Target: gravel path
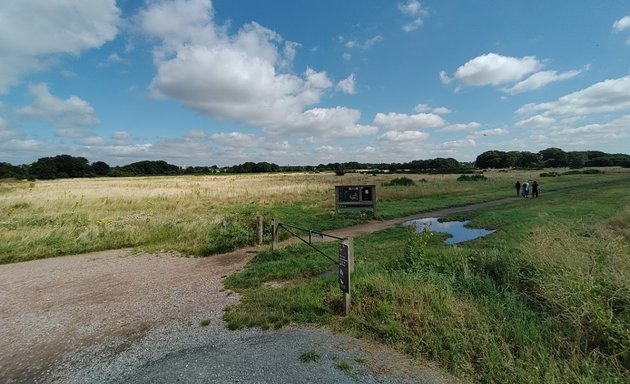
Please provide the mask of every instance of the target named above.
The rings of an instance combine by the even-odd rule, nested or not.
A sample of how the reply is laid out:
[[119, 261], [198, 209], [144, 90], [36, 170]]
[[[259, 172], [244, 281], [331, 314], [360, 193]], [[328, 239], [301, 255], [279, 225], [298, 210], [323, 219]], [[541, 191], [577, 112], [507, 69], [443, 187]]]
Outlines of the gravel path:
[[[187, 258], [171, 254], [135, 254], [129, 250], [115, 250], [26, 262], [0, 266], [0, 383], [83, 383], [90, 382], [169, 383], [173, 382], [200, 383], [244, 382], [249, 383], [300, 383], [333, 382], [392, 383], [421, 382], [432, 383], [455, 382], [452, 377], [377, 345], [331, 333], [327, 330], [306, 328], [265, 331], [254, 329], [228, 332], [222, 321], [223, 310], [238, 301], [238, 296], [222, 290], [222, 278], [244, 267], [257, 251], [255, 246], [230, 253], [204, 258]], [[506, 199], [499, 201], [443, 210], [400, 219], [370, 223], [329, 233], [342, 237], [369, 233], [416, 218], [440, 216], [509, 202], [517, 199]], [[318, 361], [304, 362], [299, 359], [307, 351], [319, 357]], [[202, 326], [204, 319], [210, 325]]]

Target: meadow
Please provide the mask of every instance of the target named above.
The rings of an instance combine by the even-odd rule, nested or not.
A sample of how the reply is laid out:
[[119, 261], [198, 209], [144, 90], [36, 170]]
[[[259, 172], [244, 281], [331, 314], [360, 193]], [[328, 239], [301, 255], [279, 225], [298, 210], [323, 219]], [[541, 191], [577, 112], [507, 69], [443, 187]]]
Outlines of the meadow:
[[[258, 326], [277, 328], [292, 324], [322, 325], [363, 338], [369, 338], [391, 346], [419, 359], [435, 362], [466, 381], [494, 383], [624, 383], [630, 380], [630, 204], [628, 172], [615, 174], [560, 176], [555, 184], [542, 179], [542, 197], [453, 216], [448, 219], [472, 219], [472, 226], [498, 229], [492, 236], [452, 246], [444, 244], [445, 235], [428, 232], [417, 234], [408, 228], [398, 227], [355, 238], [355, 272], [352, 278], [352, 308], [349, 317], [342, 316], [342, 302], [334, 264], [302, 245], [259, 253], [245, 270], [226, 279], [226, 286], [241, 294], [241, 302], [226, 312], [225, 318], [230, 328]], [[325, 253], [335, 256], [337, 244], [322, 244]]]
[[[224, 318], [230, 328], [257, 326], [277, 328], [292, 324], [324, 325], [355, 336], [374, 339], [422, 360], [434, 361], [463, 379], [479, 382], [627, 382], [630, 375], [630, 194], [630, 170], [608, 168], [599, 174], [574, 174], [540, 178], [541, 171], [485, 171], [486, 179], [458, 181], [459, 175], [406, 175], [414, 184], [405, 186], [390, 185], [402, 175], [347, 174], [343, 176], [321, 173], [77, 179], [46, 181], [0, 181], [0, 263], [7, 263], [92, 251], [128, 247], [145, 251], [176, 251], [185, 256], [207, 256], [256, 242], [255, 217], [263, 215], [268, 229], [271, 218], [317, 230], [339, 228], [373, 219], [367, 213], [350, 211], [335, 215], [333, 186], [341, 184], [376, 184], [378, 200], [378, 219], [393, 218], [436, 209], [515, 196], [514, 181], [539, 180], [542, 198], [526, 200], [451, 217], [471, 219], [474, 226], [498, 229], [492, 236], [453, 246], [443, 245], [444, 235], [429, 233], [414, 234], [407, 228], [398, 227], [355, 238], [356, 268], [352, 281], [353, 303], [350, 315], [344, 317], [334, 264], [303, 245], [259, 252], [244, 271], [226, 278], [226, 287], [241, 294], [241, 302], [227, 311]], [[327, 254], [336, 255], [337, 243], [321, 243]]]
[[[146, 251], [173, 251], [192, 256], [205, 256], [230, 250], [257, 242], [256, 217], [261, 214], [265, 219], [265, 239], [269, 241], [269, 225], [272, 218], [318, 230], [337, 228], [367, 221], [370, 217], [363, 214], [334, 214], [334, 186], [338, 184], [377, 184], [378, 218], [392, 218], [428, 210], [500, 198], [512, 195], [515, 179], [536, 179], [541, 171], [486, 172], [488, 179], [482, 182], [459, 182], [456, 175], [407, 175], [416, 182], [413, 188], [380, 186], [401, 175], [346, 174], [342, 177], [327, 173], [277, 174], [72, 179], [45, 181], [0, 181], [0, 263], [6, 263], [110, 249], [131, 248]], [[541, 180], [543, 191], [576, 186], [591, 181], [593, 177], [566, 176]]]

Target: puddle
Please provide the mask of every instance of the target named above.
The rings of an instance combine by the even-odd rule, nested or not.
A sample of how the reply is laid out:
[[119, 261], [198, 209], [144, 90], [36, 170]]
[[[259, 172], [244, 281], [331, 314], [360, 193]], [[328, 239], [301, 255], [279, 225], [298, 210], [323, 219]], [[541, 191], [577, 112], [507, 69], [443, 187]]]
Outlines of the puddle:
[[403, 223], [407, 226], [415, 225], [417, 232], [421, 232], [426, 228], [433, 232], [447, 233], [451, 235], [445, 242], [447, 244], [455, 244], [486, 236], [496, 231], [494, 230], [467, 228], [466, 225], [471, 221], [462, 221], [440, 222], [439, 223], [438, 218], [427, 218], [423, 219], [413, 220]]

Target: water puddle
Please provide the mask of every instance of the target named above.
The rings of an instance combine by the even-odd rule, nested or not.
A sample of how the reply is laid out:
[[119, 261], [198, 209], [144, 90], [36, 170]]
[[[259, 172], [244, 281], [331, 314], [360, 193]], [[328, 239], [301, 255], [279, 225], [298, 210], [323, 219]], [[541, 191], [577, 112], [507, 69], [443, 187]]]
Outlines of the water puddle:
[[433, 232], [437, 232], [446, 233], [452, 235], [444, 242], [447, 244], [455, 244], [486, 236], [496, 231], [494, 230], [467, 228], [466, 225], [471, 221], [462, 221], [440, 222], [438, 218], [426, 218], [424, 219], [412, 220], [404, 223], [403, 225], [409, 226], [414, 225], [417, 232], [421, 232], [426, 228]]

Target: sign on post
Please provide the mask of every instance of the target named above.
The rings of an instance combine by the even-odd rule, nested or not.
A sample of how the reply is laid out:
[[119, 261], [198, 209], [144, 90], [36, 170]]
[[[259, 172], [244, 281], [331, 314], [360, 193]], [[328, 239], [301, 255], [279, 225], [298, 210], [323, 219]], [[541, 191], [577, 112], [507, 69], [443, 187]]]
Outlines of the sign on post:
[[350, 279], [349, 256], [349, 245], [346, 239], [340, 243], [339, 256], [339, 287], [343, 293], [350, 293]]
[[350, 311], [351, 299], [351, 274], [353, 271], [354, 248], [352, 238], [348, 238], [340, 243], [339, 254], [339, 286], [344, 296], [344, 309], [345, 315], [348, 315]]
[[336, 212], [338, 209], [353, 208], [371, 208], [376, 214], [376, 189], [375, 185], [344, 185], [342, 186], [335, 186]]

